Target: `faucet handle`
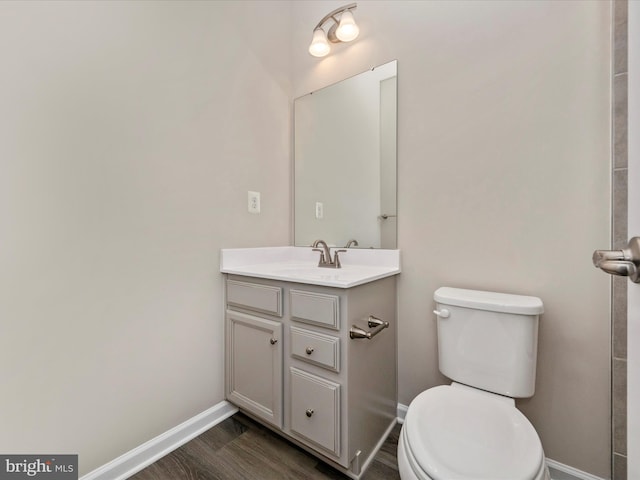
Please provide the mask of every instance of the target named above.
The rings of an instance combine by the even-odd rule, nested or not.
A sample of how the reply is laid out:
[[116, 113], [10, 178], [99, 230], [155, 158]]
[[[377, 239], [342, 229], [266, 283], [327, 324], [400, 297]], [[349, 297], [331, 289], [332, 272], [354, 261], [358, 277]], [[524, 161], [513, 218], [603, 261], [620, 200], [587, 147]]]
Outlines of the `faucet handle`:
[[321, 253], [320, 254], [319, 266], [326, 263], [324, 252], [324, 250], [319, 248], [313, 248], [312, 251], [316, 251]]
[[334, 255], [334, 260], [335, 268], [341, 268], [341, 265], [339, 257], [339, 253], [347, 252], [347, 250], [343, 249], [338, 249], [340, 250], [335, 250]]

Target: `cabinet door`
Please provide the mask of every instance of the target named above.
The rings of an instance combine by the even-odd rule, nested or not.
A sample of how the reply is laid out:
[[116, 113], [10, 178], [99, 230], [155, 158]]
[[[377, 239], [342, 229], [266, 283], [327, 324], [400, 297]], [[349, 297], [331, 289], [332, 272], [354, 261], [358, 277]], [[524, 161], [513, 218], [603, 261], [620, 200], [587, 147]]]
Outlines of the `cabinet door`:
[[283, 375], [282, 364], [283, 359], [282, 346], [282, 323], [232, 311], [227, 311], [227, 346], [227, 396], [228, 400], [281, 429], [282, 427], [282, 379]]

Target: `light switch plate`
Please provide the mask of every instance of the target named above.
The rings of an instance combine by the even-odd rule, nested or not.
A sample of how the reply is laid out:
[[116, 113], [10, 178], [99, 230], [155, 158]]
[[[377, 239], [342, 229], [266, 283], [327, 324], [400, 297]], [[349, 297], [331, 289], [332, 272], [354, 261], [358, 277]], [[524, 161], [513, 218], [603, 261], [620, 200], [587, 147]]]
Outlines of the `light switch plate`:
[[316, 219], [322, 219], [323, 217], [323, 203], [321, 202], [316, 202], [315, 207], [315, 215]]
[[259, 214], [261, 209], [260, 202], [260, 192], [248, 191], [248, 212]]

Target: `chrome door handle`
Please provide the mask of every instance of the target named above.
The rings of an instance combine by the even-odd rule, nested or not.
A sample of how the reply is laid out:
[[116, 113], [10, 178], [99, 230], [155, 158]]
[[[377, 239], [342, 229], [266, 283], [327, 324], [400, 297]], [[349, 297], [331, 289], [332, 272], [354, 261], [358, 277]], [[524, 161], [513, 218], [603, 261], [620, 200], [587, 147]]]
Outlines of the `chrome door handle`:
[[640, 237], [634, 237], [629, 240], [627, 248], [619, 250], [598, 250], [594, 251], [592, 258], [594, 266], [601, 269], [607, 273], [622, 276], [627, 276], [635, 283], [640, 283]]
[[599, 267], [601, 269], [607, 273], [614, 275], [623, 276], [632, 276], [636, 273], [637, 269], [636, 265], [633, 262], [627, 261], [608, 260], [600, 262]]

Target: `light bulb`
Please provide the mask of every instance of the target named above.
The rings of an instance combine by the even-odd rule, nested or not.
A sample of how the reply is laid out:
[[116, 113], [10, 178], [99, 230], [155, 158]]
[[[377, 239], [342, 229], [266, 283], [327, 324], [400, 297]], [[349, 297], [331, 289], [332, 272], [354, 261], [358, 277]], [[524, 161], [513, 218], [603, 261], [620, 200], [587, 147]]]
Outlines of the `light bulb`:
[[337, 38], [341, 41], [346, 42], [351, 41], [358, 37], [359, 33], [359, 28], [355, 22], [354, 18], [352, 14], [349, 10], [342, 13], [340, 20], [339, 25], [335, 33]]
[[330, 51], [330, 47], [325, 33], [322, 28], [317, 28], [313, 33], [312, 41], [309, 47], [309, 53], [316, 57], [323, 57], [327, 55]]

